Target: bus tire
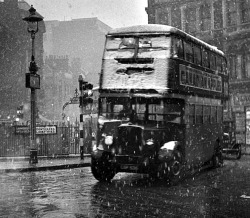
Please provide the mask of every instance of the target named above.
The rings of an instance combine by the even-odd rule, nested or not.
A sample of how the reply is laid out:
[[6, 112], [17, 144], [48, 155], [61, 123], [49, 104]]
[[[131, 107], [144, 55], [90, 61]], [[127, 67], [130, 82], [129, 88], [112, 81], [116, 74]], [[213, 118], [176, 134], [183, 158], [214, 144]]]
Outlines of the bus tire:
[[173, 158], [170, 163], [169, 166], [169, 180], [171, 185], [174, 185], [183, 179], [184, 175], [185, 171], [184, 173], [183, 157], [182, 153], [180, 151], [176, 150], [173, 154]]
[[215, 148], [214, 154], [212, 158], [212, 162], [213, 168], [218, 168], [223, 166], [223, 158], [222, 151], [222, 147], [221, 147], [219, 142], [217, 142], [217, 146]]
[[91, 163], [91, 170], [93, 175], [98, 181], [103, 182], [109, 182], [112, 180], [116, 173], [116, 168], [114, 164], [109, 161], [110, 159], [110, 155], [106, 155], [106, 154], [99, 159], [92, 158]]
[[239, 143], [238, 147], [238, 151], [236, 153], [236, 159], [239, 160], [240, 159], [242, 154], [241, 151], [241, 145]]

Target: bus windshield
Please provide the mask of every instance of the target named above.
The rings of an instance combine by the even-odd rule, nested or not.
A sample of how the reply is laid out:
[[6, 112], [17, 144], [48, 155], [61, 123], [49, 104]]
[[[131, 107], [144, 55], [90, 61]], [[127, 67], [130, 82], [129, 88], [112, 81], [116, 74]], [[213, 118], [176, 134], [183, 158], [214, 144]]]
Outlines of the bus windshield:
[[176, 99], [161, 98], [142, 98], [144, 97], [128, 98], [124, 97], [122, 98], [111, 97], [107, 98], [100, 98], [100, 114], [103, 118], [111, 120], [112, 119], [124, 120], [139, 124], [160, 124], [164, 125], [167, 122], [182, 123], [182, 120], [184, 108], [184, 101]]
[[127, 37], [108, 37], [107, 39], [106, 46], [106, 50], [127, 50], [137, 48], [142, 49], [140, 50], [147, 49], [166, 49], [170, 48], [170, 41], [171, 43], [170, 37], [166, 36], [139, 36], [141, 37], [135, 36], [129, 36]]

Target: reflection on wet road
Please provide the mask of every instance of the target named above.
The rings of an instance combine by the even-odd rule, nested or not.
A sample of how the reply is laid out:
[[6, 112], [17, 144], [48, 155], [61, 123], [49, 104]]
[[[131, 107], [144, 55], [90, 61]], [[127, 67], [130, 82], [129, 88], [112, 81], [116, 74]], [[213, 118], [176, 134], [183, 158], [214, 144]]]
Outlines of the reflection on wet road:
[[68, 170], [64, 170], [40, 172], [20, 173], [2, 174], [0, 178], [0, 217], [97, 217], [250, 217], [250, 199], [242, 197], [241, 195], [250, 196], [250, 156], [243, 156], [241, 160], [237, 161], [233, 160], [227, 160], [223, 168], [212, 170], [207, 170], [189, 177], [176, 186], [170, 187], [162, 181], [152, 181], [148, 179], [146, 175], [121, 173], [117, 174], [112, 182], [103, 184], [96, 181], [92, 176], [90, 168], [81, 168]]

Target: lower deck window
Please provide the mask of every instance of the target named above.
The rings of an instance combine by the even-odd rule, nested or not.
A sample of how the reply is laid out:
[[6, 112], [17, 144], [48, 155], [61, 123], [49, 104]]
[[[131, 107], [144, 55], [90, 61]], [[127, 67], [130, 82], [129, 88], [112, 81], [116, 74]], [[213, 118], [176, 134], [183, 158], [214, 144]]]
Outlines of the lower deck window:
[[112, 97], [108, 98], [101, 98], [100, 101], [100, 115], [108, 119], [117, 119], [128, 120], [134, 122], [150, 124], [154, 124], [163, 125], [168, 122], [181, 123], [183, 122], [184, 106], [184, 101], [177, 99], [170, 99], [166, 98], [162, 99], [156, 98], [143, 98], [139, 97], [130, 99], [131, 98], [117, 98]]
[[223, 114], [223, 107], [221, 106], [200, 105], [194, 104], [187, 104], [185, 111], [186, 123], [189, 124], [211, 124], [220, 123], [222, 122]]

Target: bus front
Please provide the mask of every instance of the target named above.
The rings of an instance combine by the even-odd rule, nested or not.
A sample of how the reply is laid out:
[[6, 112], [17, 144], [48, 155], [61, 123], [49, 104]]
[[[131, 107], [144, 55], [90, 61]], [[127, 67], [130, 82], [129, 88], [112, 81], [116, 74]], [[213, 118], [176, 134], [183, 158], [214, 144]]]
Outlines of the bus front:
[[177, 158], [173, 159], [174, 154], [171, 152], [184, 141], [184, 127], [183, 123], [184, 105], [184, 99], [173, 96], [169, 88], [171, 65], [170, 59], [171, 51], [171, 37], [169, 33], [157, 32], [151, 32], [145, 29], [141, 30], [137, 28], [124, 31], [113, 31], [107, 35], [100, 79], [98, 122], [98, 129], [96, 145], [92, 153], [92, 172], [96, 179], [101, 180], [111, 180], [117, 172], [131, 172], [152, 173], [157, 172], [164, 159], [169, 158], [171, 163], [170, 167], [173, 171], [172, 173], [178, 175], [180, 164], [178, 159], [179, 153], [175, 154]]

